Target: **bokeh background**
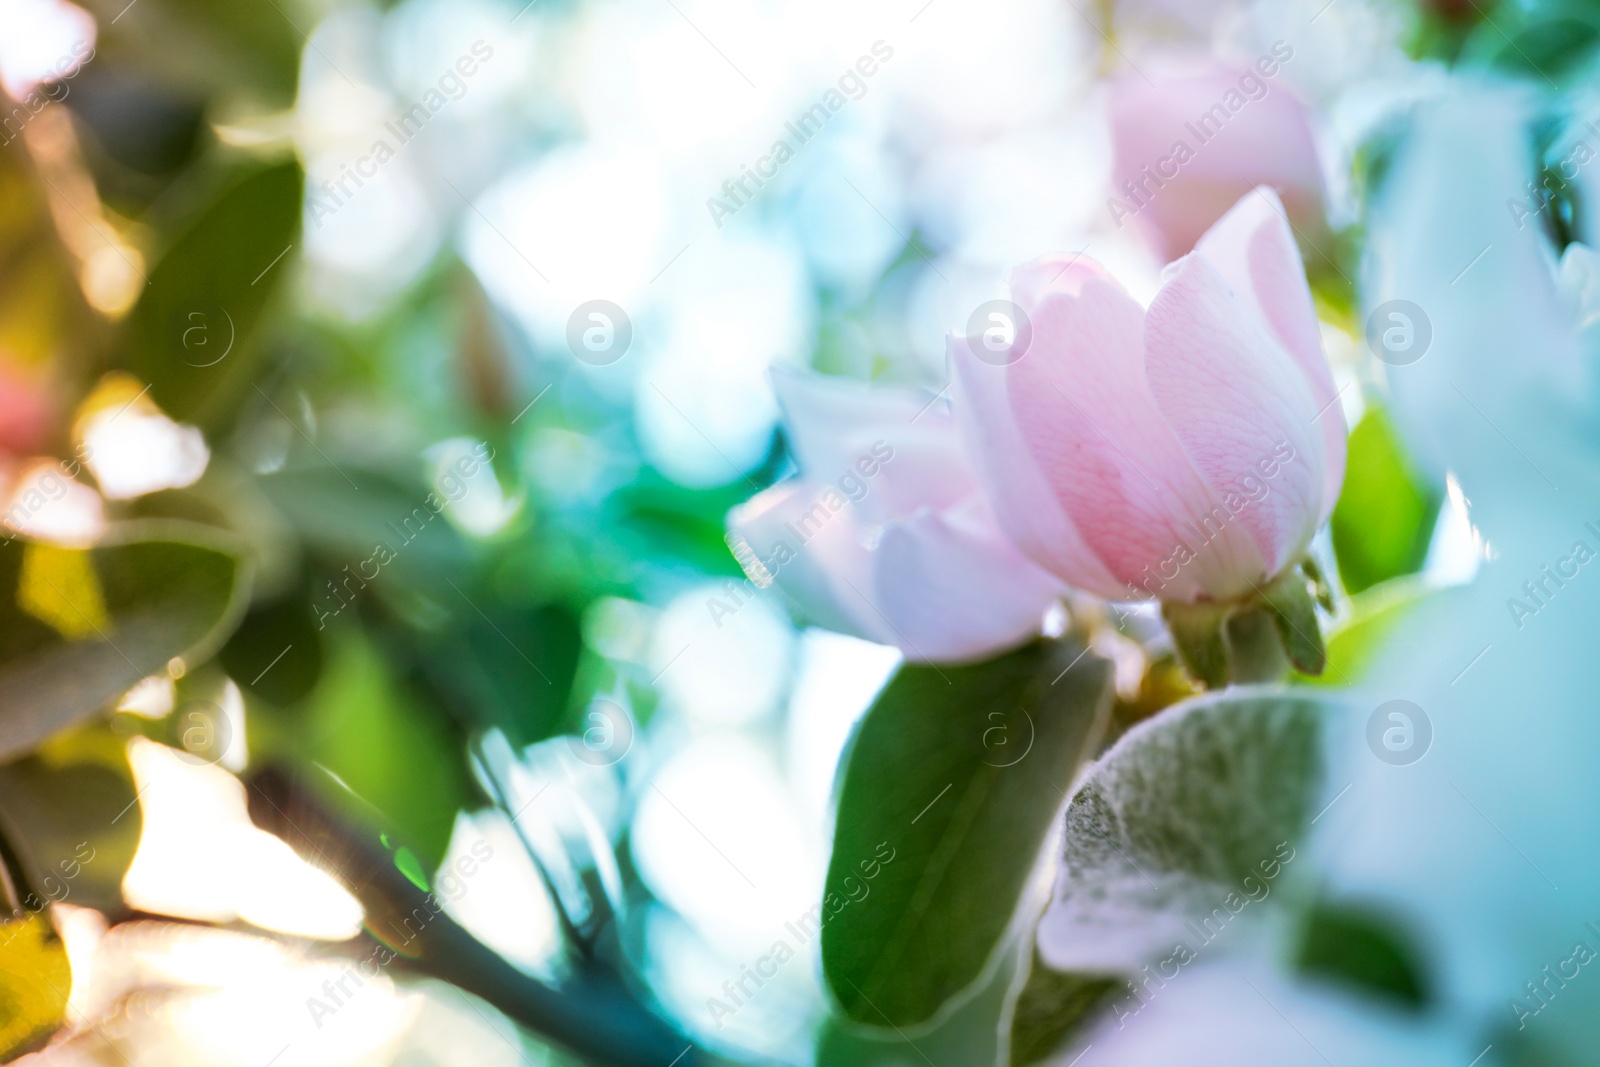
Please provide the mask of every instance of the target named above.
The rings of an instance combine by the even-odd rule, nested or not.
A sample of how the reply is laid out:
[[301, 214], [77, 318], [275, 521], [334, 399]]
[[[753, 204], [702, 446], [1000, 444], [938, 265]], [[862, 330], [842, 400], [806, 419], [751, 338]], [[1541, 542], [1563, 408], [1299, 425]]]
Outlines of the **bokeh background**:
[[[374, 855], [446, 901], [446, 912], [526, 978], [611, 975], [617, 1025], [653, 1005], [689, 1043], [755, 1061], [920, 1063], [920, 1049], [845, 1034], [830, 1022], [812, 944], [724, 1020], [706, 1008], [816, 902], [826, 866], [834, 770], [853, 724], [899, 659], [894, 651], [796, 624], [774, 595], [752, 595], [723, 535], [726, 511], [790, 471], [768, 372], [776, 365], [944, 389], [944, 343], [1022, 260], [1086, 249], [1147, 295], [1160, 262], [1106, 211], [1112, 160], [1102, 81], [1134, 47], [1198, 46], [1249, 62], [1296, 19], [1295, 94], [1328, 103], [1329, 217], [1352, 212], [1339, 178], [1392, 69], [1414, 9], [1380, 2], [1120, 5], [1084, 0], [750, 3], [731, 0], [406, 0], [391, 4], [302, 0], [0, 0], [0, 83], [8, 97], [0, 152], [0, 437], [14, 529], [72, 544], [136, 522], [178, 545], [224, 546], [233, 564], [209, 579], [181, 559], [163, 574], [237, 626], [185, 661], [143, 663], [110, 718], [70, 724], [0, 779], [36, 844], [8, 860], [56, 874], [70, 982], [67, 1027], [38, 1063], [490, 1065], [573, 1061], [448, 974], [451, 957], [328, 990], [371, 945], [356, 935], [377, 906], [330, 873]], [[949, 1063], [982, 1062], [1000, 1002], [982, 995], [924, 1046]], [[1329, 331], [1339, 381], [1357, 374], [1349, 336]], [[32, 623], [79, 626], [45, 595]], [[1354, 425], [1364, 391], [1343, 394]]]

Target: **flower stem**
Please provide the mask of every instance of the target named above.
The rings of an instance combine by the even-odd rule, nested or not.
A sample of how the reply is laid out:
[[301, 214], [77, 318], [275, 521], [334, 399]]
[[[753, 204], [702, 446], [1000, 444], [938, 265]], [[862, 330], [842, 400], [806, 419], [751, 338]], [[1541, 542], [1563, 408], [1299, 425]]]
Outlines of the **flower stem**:
[[340, 864], [327, 872], [338, 878], [366, 909], [365, 937], [346, 943], [366, 961], [447, 982], [487, 1002], [546, 1041], [562, 1047], [598, 1067], [730, 1067], [728, 1061], [699, 1046], [646, 1004], [620, 977], [591, 968], [577, 970], [559, 985], [543, 982], [520, 972], [444, 913], [434, 893], [423, 891], [398, 870], [376, 829], [352, 818], [351, 812], [335, 807], [295, 769], [270, 765], [256, 770], [247, 781], [250, 816], [257, 825], [281, 837], [309, 862], [332, 866], [328, 856], [340, 856]]

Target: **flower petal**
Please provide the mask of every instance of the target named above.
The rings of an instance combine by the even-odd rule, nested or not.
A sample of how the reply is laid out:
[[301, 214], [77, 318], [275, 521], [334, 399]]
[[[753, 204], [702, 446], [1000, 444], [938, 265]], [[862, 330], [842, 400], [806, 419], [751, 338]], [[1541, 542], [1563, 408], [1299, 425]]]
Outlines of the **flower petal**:
[[1065, 591], [1060, 582], [1021, 554], [1002, 534], [986, 502], [976, 495], [966, 507], [943, 513], [927, 511], [885, 530], [875, 559], [874, 594], [886, 620], [909, 659], [957, 662], [980, 659], [1019, 644], [1038, 634], [1044, 613]]
[[[1266, 572], [1239, 576], [1259, 584], [1301, 554], [1320, 521], [1325, 479], [1323, 438], [1315, 425], [1317, 405], [1305, 376], [1250, 306], [1203, 256], [1193, 255], [1180, 260], [1150, 307], [1146, 324], [1146, 351], [1151, 391], [1163, 415], [1224, 509], [1223, 535], [1207, 544], [1206, 553], [1242, 527], [1257, 545]], [[1235, 546], [1223, 547], [1224, 557], [1236, 556]]]
[[1054, 294], [1076, 296], [1090, 278], [1113, 279], [1102, 265], [1080, 252], [1046, 256], [1014, 269], [1010, 279], [1011, 298], [1030, 313], [1048, 296]]
[[1084, 539], [1123, 585], [1122, 596], [1156, 594], [1166, 599], [1226, 596], [1242, 590], [1237, 575], [1262, 565], [1251, 539], [1224, 529], [1209, 552], [1198, 551], [1193, 521], [1212, 513], [1218, 502], [1157, 407], [1146, 375], [1144, 310], [1117, 285], [1090, 278], [1077, 298], [1050, 297], [1034, 317], [1034, 357], [1018, 362], [1008, 384], [1008, 398], [1024, 441]]
[[1111, 599], [1130, 595], [1085, 540], [1029, 452], [1008, 401], [1007, 381], [1011, 368], [1000, 368], [977, 358], [964, 337], [950, 337], [947, 356], [957, 415], [986, 495], [1002, 527], [1025, 554], [1073, 586]]
[[1324, 444], [1325, 485], [1320, 519], [1325, 521], [1331, 513], [1343, 481], [1347, 428], [1322, 346], [1317, 318], [1298, 250], [1282, 204], [1275, 190], [1259, 187], [1244, 197], [1202, 237], [1195, 250], [1216, 268], [1238, 295], [1255, 309], [1306, 376], [1319, 410], [1317, 420]]
[[[1051, 478], [1078, 525], [1119, 578], [1169, 600], [1232, 596], [1246, 588], [1239, 576], [1263, 565], [1254, 543], [1229, 527], [1211, 535], [1205, 521], [1216, 514], [1220, 499], [1195, 466], [1152, 395], [1147, 353], [1149, 346], [1144, 313], [1119, 288], [1091, 282], [1081, 300], [1054, 302], [1055, 318], [1042, 313], [1037, 331], [1045, 344], [1055, 335], [1066, 358], [1055, 375], [1048, 376], [1042, 363], [1032, 383], [1026, 372], [1013, 386], [1012, 398], [1036, 455], [1050, 454]], [[1067, 410], [1051, 418], [1047, 395], [1067, 403]]]
[[816, 487], [798, 479], [769, 488], [728, 514], [729, 543], [751, 582], [763, 590], [776, 583], [807, 621], [826, 628], [886, 643], [887, 629], [868, 617], [864, 623], [856, 605], [838, 595], [839, 576], [864, 588], [869, 576], [868, 553], [856, 536], [855, 518], [847, 514], [831, 515], [819, 500]]
[[[1281, 81], [1221, 63], [1207, 56], [1169, 55], [1112, 81], [1108, 106], [1113, 143], [1113, 186], [1166, 259], [1190, 252], [1205, 230], [1255, 185], [1268, 184], [1281, 188], [1295, 217], [1312, 226], [1320, 225], [1324, 195], [1322, 175], [1309, 110]], [[1254, 85], [1260, 95], [1240, 91]]]
[[773, 379], [789, 440], [805, 478], [819, 482], [864, 481], [868, 489], [860, 501], [865, 518], [872, 522], [910, 514], [922, 507], [941, 507], [958, 502], [977, 490], [953, 418], [942, 404], [922, 391], [775, 369]]

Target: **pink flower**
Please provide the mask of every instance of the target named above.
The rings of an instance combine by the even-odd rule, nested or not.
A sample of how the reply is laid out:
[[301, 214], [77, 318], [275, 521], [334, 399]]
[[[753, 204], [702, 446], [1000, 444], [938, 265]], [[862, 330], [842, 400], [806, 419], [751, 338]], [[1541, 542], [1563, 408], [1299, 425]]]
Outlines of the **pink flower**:
[[802, 475], [765, 491], [730, 514], [730, 542], [755, 585], [777, 584], [813, 623], [900, 648], [913, 661], [955, 662], [978, 659], [1015, 645], [1038, 633], [1045, 613], [1064, 591], [1060, 583], [1017, 551], [1000, 530], [975, 477], [950, 414], [914, 391], [781, 372], [774, 378], [791, 445]]
[[1284, 83], [1282, 65], [1293, 60], [1293, 49], [1281, 41], [1249, 68], [1234, 68], [1212, 60], [1142, 61], [1140, 69], [1118, 77], [1111, 85], [1109, 109], [1113, 144], [1113, 194], [1107, 208], [1119, 228], [1132, 218], [1165, 260], [1190, 252], [1201, 234], [1244, 194], [1260, 184], [1278, 188], [1295, 227], [1305, 232], [1322, 231], [1323, 182], [1309, 112]]
[[1346, 430], [1322, 350], [1308, 285], [1279, 199], [1259, 188], [1235, 205], [1200, 241], [1196, 251], [1167, 267], [1164, 285], [1146, 310], [1097, 264], [1084, 257], [1047, 258], [1016, 270], [1011, 293], [1028, 325], [999, 359], [977, 339], [952, 338], [949, 352], [956, 404], [999, 521], [1025, 553], [1072, 586], [1112, 599], [1226, 600], [1250, 594], [1300, 559], [1312, 535], [1332, 510], [1343, 476]]

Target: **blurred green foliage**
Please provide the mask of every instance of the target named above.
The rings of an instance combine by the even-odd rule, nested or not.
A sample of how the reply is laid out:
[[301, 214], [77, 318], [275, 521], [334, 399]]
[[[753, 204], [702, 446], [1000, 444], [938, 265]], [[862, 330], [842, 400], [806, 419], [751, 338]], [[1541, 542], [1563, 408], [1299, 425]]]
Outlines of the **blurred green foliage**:
[[441, 716], [428, 714], [395, 674], [393, 667], [361, 632], [352, 628], [329, 639], [325, 667], [316, 686], [292, 712], [256, 705], [251, 720], [253, 746], [272, 759], [320, 764], [401, 829], [407, 841], [421, 853], [431, 871], [442, 860], [458, 810], [473, 803], [463, 738], [454, 724]]
[[260, 352], [252, 344], [270, 299], [289, 270], [281, 261], [291, 249], [299, 230], [303, 179], [298, 163], [290, 162], [249, 170], [242, 176], [233, 178], [161, 256], [119, 342], [122, 367], [150, 386], [153, 400], [172, 417], [218, 431], [230, 428], [239, 403], [260, 368]]
[[1331, 534], [1341, 578], [1347, 590], [1356, 594], [1388, 579], [1417, 572], [1425, 561], [1444, 494], [1417, 471], [1406, 455], [1393, 423], [1381, 407], [1371, 405], [1349, 435], [1346, 479], [1332, 518]]
[[[430, 878], [461, 813], [490, 803], [470, 768], [473, 740], [495, 730], [517, 751], [581, 726], [595, 693], [624, 693], [643, 722], [656, 701], [642, 662], [612, 660], [586, 640], [585, 622], [605, 597], [658, 600], [709, 574], [740, 574], [722, 539], [723, 515], [749, 488], [684, 489], [645, 463], [625, 411], [503, 323], [470, 270], [447, 248], [402, 292], [348, 319], [311, 305], [304, 284], [304, 173], [290, 131], [307, 32], [324, 14], [293, 4], [214, 4], [193, 0], [140, 0], [136, 17], [122, 18], [127, 2], [87, 0], [101, 30], [95, 53], [62, 98], [0, 150], [0, 356], [44, 381], [51, 407], [46, 434], [20, 445], [0, 426], [0, 448], [67, 461], [61, 475], [98, 488], [92, 464], [78, 465], [88, 422], [109, 403], [147, 406], [204, 432], [211, 459], [203, 477], [186, 487], [102, 500], [110, 533], [92, 549], [0, 541], [0, 809], [0, 826], [23, 892], [45, 898], [55, 887], [117, 919], [126, 913], [119, 887], [140, 835], [140, 807], [125, 752], [129, 736], [142, 735], [216, 765], [226, 738], [197, 735], [189, 719], [202, 707], [208, 729], [227, 728], [214, 709], [242, 697], [250, 776], [272, 769], [340, 785], [321, 798], [353, 825], [404, 841]], [[553, 432], [604, 443], [605, 477], [580, 493], [555, 494], [536, 445]], [[438, 449], [467, 441], [504, 503], [503, 521], [487, 532], [462, 518], [460, 485], [440, 465]], [[129, 687], [151, 676], [172, 687], [174, 711], [114, 712]], [[128, 273], [126, 292], [96, 287], [95, 254]], [[96, 857], [64, 884], [60, 868], [80, 848]], [[755, 477], [771, 481], [784, 459], [777, 448]], [[646, 897], [624, 858], [631, 898]]]
[[1409, 942], [1404, 927], [1376, 910], [1326, 900], [1311, 909], [1306, 919], [1295, 963], [1301, 972], [1317, 979], [1346, 985], [1366, 994], [1385, 999], [1408, 1011], [1422, 1011], [1433, 1000], [1429, 979], [1422, 969], [1420, 950]]
[[114, 531], [98, 546], [84, 551], [15, 540], [0, 547], [0, 609], [6, 616], [0, 631], [0, 706], [7, 710], [0, 732], [0, 755], [16, 756], [103, 710], [143, 677], [166, 672], [172, 659], [202, 661], [215, 652], [243, 609], [248, 587], [248, 565], [237, 556], [238, 546], [224, 533], [189, 524], [133, 521]]

